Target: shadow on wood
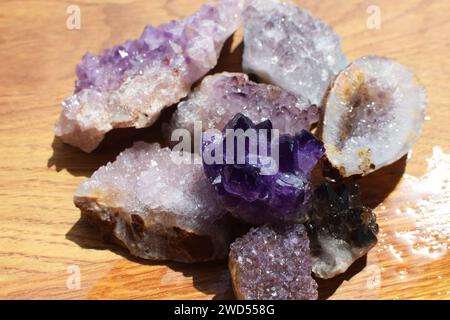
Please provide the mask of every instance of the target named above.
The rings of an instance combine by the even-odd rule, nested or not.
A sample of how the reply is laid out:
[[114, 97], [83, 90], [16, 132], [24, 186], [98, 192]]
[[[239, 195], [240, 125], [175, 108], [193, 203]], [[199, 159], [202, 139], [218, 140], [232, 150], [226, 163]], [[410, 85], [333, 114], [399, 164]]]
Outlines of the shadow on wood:
[[184, 277], [192, 279], [193, 285], [196, 289], [206, 294], [215, 296], [212, 299], [233, 299], [234, 297], [232, 290], [230, 277], [228, 271], [226, 261], [220, 261], [201, 263], [195, 263], [191, 264], [183, 263], [145, 260], [134, 256], [129, 253], [127, 249], [104, 240], [101, 234], [95, 225], [92, 225], [86, 218], [80, 218], [66, 234], [66, 238], [81, 247], [86, 249], [99, 250], [110, 250], [128, 260], [143, 265], [159, 266], [163, 265], [178, 273], [182, 273]]
[[358, 178], [356, 181], [360, 184], [363, 204], [374, 209], [385, 200], [396, 187], [400, 181], [405, 171], [407, 162], [407, 156], [404, 157], [390, 165], [380, 169], [366, 176]]
[[162, 127], [163, 123], [168, 122], [171, 116], [175, 110], [174, 106], [164, 109], [160, 117], [157, 122], [150, 127], [141, 129], [129, 128], [115, 129], [107, 133], [104, 139], [96, 150], [91, 153], [86, 153], [77, 148], [73, 147], [62, 142], [58, 137], [54, 137], [52, 144], [53, 154], [47, 161], [47, 168], [55, 167], [58, 172], [65, 169], [74, 176], [91, 176], [94, 171], [109, 162], [114, 161], [118, 154], [127, 148], [131, 147], [135, 141], [144, 141], [150, 143], [158, 142], [164, 146], [164, 138], [162, 132]]

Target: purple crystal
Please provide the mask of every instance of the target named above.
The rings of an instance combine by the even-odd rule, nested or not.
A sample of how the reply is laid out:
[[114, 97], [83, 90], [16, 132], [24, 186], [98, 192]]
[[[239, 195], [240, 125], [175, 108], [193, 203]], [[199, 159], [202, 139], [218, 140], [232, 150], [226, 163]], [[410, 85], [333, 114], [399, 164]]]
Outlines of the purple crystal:
[[280, 227], [271, 227], [265, 226], [250, 230], [248, 234], [236, 240], [231, 246], [229, 257], [229, 267], [232, 278], [234, 292], [238, 299], [253, 300], [314, 300], [318, 298], [317, 285], [311, 275], [311, 259], [308, 239], [304, 226], [299, 224]]
[[[221, 139], [212, 139], [204, 135], [203, 146], [203, 156], [204, 172], [219, 194], [225, 207], [238, 218], [248, 223], [258, 225], [271, 222], [294, 221], [301, 221], [309, 204], [312, 193], [309, 179], [312, 170], [324, 153], [323, 144], [305, 129], [295, 135], [281, 135], [278, 140], [273, 136], [272, 125], [269, 120], [256, 125], [248, 118], [238, 113], [227, 125], [224, 129]], [[239, 159], [239, 153], [237, 149], [239, 137], [237, 129], [242, 129], [243, 133], [250, 129], [254, 129], [259, 139], [245, 139], [245, 159]], [[228, 152], [234, 157], [227, 156], [227, 144], [229, 139], [234, 139], [234, 152]], [[259, 134], [264, 130], [269, 133], [268, 139], [260, 139]], [[207, 155], [212, 155], [217, 162], [205, 161]], [[279, 162], [275, 156], [276, 149], [279, 150]], [[216, 157], [216, 152], [222, 150], [223, 154]], [[266, 147], [269, 152], [258, 152]], [[228, 129], [232, 129], [233, 135], [229, 133]], [[274, 168], [274, 162], [276, 167], [274, 171], [268, 171]], [[222, 159], [217, 158], [223, 155]]]
[[304, 129], [310, 130], [311, 125], [319, 120], [318, 108], [310, 103], [307, 99], [293, 94], [276, 86], [251, 81], [247, 75], [242, 73], [229, 73], [225, 72], [204, 78], [198, 88], [189, 95], [188, 99], [180, 103], [171, 120], [169, 131], [180, 128], [185, 128], [193, 132], [194, 121], [201, 122], [203, 130], [215, 128], [222, 129], [235, 114], [240, 112], [256, 123], [270, 119], [274, 127], [282, 133], [294, 134]]
[[61, 137], [63, 141], [78, 147], [87, 152], [94, 150], [102, 140], [106, 132], [114, 128], [133, 127], [140, 128], [149, 126], [155, 122], [164, 107], [172, 105], [187, 95], [193, 83], [197, 81], [216, 65], [222, 47], [227, 38], [237, 29], [241, 21], [242, 0], [225, 0], [215, 5], [205, 5], [196, 14], [179, 21], [173, 21], [155, 28], [148, 25], [138, 40], [132, 40], [106, 50], [100, 55], [86, 54], [76, 69], [78, 78], [74, 95], [63, 101], [63, 110], [55, 130], [56, 135]]

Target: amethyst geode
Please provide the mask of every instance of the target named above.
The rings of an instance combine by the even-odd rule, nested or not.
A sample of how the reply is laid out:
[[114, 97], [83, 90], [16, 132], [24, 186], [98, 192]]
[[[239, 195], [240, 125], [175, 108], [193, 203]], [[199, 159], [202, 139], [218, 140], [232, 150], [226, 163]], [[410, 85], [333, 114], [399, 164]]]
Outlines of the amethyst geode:
[[[241, 114], [237, 114], [226, 126], [220, 136], [203, 136], [203, 162], [206, 175], [217, 191], [226, 209], [245, 222], [256, 225], [267, 223], [279, 223], [289, 221], [302, 221], [306, 210], [309, 206], [312, 193], [312, 187], [309, 180], [312, 170], [324, 153], [323, 144], [305, 129], [294, 135], [287, 134], [276, 137], [276, 133], [272, 128], [272, 124], [269, 120], [255, 125], [251, 120]], [[256, 138], [251, 139], [252, 128]]]
[[196, 14], [179, 21], [174, 21], [157, 27], [147, 26], [139, 39], [130, 41], [106, 50], [98, 56], [89, 53], [85, 55], [76, 70], [78, 78], [74, 95], [65, 100], [60, 118], [56, 126], [55, 133], [65, 142], [78, 147], [87, 152], [94, 150], [99, 144], [107, 132], [115, 128], [133, 127], [141, 128], [149, 126], [155, 122], [163, 108], [176, 103], [188, 94], [192, 85], [216, 65], [220, 52], [225, 41], [238, 27], [241, 21], [242, 0], [224, 0], [216, 5], [205, 5]]

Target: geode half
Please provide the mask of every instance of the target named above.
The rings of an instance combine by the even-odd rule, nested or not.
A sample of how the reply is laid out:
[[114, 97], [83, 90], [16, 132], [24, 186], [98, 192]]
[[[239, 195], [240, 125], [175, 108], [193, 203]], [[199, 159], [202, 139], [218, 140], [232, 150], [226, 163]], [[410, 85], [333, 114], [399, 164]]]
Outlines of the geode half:
[[267, 82], [275, 84], [298, 95], [308, 98], [313, 104], [320, 105], [330, 81], [340, 71], [347, 66], [348, 61], [340, 46], [340, 39], [331, 28], [319, 20], [313, 17], [306, 11], [291, 3], [281, 2], [274, 0], [251, 0], [243, 13], [244, 27], [244, 44], [243, 67], [244, 71], [255, 74]]
[[148, 127], [156, 121], [162, 109], [177, 102], [188, 94], [192, 85], [216, 65], [222, 46], [229, 36], [237, 29], [241, 22], [242, 0], [225, 0], [215, 5], [205, 5], [195, 14], [179, 21], [174, 21], [157, 27], [147, 26], [139, 39], [128, 41], [105, 51], [99, 56], [86, 53], [76, 70], [78, 78], [74, 95], [66, 99], [62, 104], [63, 109], [59, 120], [54, 131], [64, 142], [78, 147], [86, 152], [90, 152], [98, 146], [107, 132], [115, 128], [133, 127], [138, 128]]
[[279, 129], [281, 133], [295, 134], [304, 129], [309, 130], [312, 124], [316, 123], [319, 119], [318, 107], [311, 105], [307, 99], [295, 95], [275, 86], [266, 84], [259, 84], [249, 80], [246, 74], [225, 72], [204, 78], [198, 88], [190, 94], [187, 100], [180, 103], [171, 120], [169, 127], [169, 133], [178, 128], [185, 128], [194, 133], [194, 123], [199, 122], [203, 131], [216, 128], [222, 129], [235, 114], [240, 113], [251, 119], [255, 124], [270, 119], [274, 128]]
[[229, 258], [229, 265], [234, 291], [237, 298], [243, 300], [314, 300], [318, 298], [317, 285], [311, 275], [311, 259], [308, 238], [304, 226], [300, 224], [275, 227], [263, 226], [255, 229], [251, 229], [249, 233], [235, 241], [231, 246]]
[[316, 276], [326, 279], [331, 278], [346, 271], [353, 262], [367, 253], [377, 242], [378, 227], [375, 213], [369, 208], [362, 205], [359, 187], [356, 183], [349, 184], [325, 182], [315, 190], [313, 205], [306, 224], [309, 236], [313, 265], [312, 270]]
[[393, 163], [408, 153], [419, 137], [424, 119], [427, 102], [425, 89], [420, 86], [413, 73], [401, 64], [386, 58], [374, 56], [368, 56], [356, 60], [340, 73], [332, 84], [324, 108], [324, 117], [322, 127], [322, 137], [326, 150], [327, 158], [343, 177], [359, 174], [365, 175], [378, 169]]
[[294, 135], [285, 134], [275, 137], [270, 120], [255, 125], [250, 119], [241, 114], [237, 114], [225, 127], [221, 136], [207, 137], [204, 133], [203, 148], [203, 161], [205, 174], [218, 193], [223, 204], [234, 216], [250, 224], [259, 225], [267, 223], [281, 223], [289, 221], [302, 221], [311, 199], [312, 193], [312, 186], [310, 179], [312, 171], [324, 153], [323, 144], [309, 132], [304, 130]]
[[200, 164], [191, 164], [179, 163], [178, 154], [156, 144], [136, 143], [133, 147], [122, 152], [114, 162], [100, 168], [87, 180], [80, 185], [74, 197], [75, 205], [81, 209], [82, 215], [99, 225], [105, 237], [127, 248], [134, 256], [154, 260], [169, 260], [185, 262], [195, 262], [226, 258], [231, 242], [239, 232], [241, 226], [234, 221], [220, 204], [214, 191], [204, 175], [200, 159], [193, 158]]

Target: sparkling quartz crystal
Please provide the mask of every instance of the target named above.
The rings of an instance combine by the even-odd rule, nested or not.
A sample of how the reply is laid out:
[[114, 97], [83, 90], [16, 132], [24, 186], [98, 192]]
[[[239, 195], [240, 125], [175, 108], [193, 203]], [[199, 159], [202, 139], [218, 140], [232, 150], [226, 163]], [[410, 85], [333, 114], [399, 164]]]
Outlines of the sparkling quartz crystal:
[[155, 122], [163, 108], [176, 103], [188, 94], [192, 85], [216, 65], [222, 47], [227, 38], [237, 29], [241, 21], [242, 0], [225, 0], [215, 5], [204, 5], [197, 13], [180, 21], [174, 21], [157, 27], [147, 26], [139, 39], [130, 41], [106, 50], [98, 56], [87, 53], [76, 69], [78, 78], [75, 93], [63, 102], [63, 110], [54, 132], [65, 142], [78, 147], [87, 152], [94, 150], [102, 140], [106, 132], [116, 128], [133, 127], [140, 128], [149, 126]]
[[216, 195], [203, 173], [201, 161], [196, 154], [192, 158], [199, 164], [184, 164], [179, 162], [179, 155], [167, 148], [162, 148], [157, 144], [148, 144], [140, 142], [120, 154], [115, 162], [102, 167], [94, 173], [92, 177], [81, 184], [75, 194], [74, 202], [81, 210], [83, 215], [99, 226], [107, 237], [127, 248], [133, 255], [146, 259], [171, 260], [185, 262], [193, 262], [227, 258], [229, 247], [240, 227], [218, 202]]
[[339, 38], [329, 26], [311, 16], [310, 14], [291, 3], [280, 2], [275, 0], [251, 0], [244, 12], [244, 46], [243, 67], [246, 72], [258, 75], [261, 79], [279, 86], [294, 93], [308, 98], [312, 103], [319, 105], [332, 78], [347, 65], [348, 61], [341, 48]]
[[[236, 217], [248, 223], [256, 225], [289, 221], [301, 221], [309, 204], [312, 193], [312, 187], [309, 180], [312, 170], [324, 153], [323, 144], [305, 129], [294, 135], [283, 134], [277, 138], [273, 136], [272, 125], [269, 120], [256, 125], [248, 118], [238, 113], [226, 126], [220, 138], [209, 139], [204, 136], [203, 145], [203, 160], [205, 173], [219, 195], [225, 207]], [[239, 159], [239, 141], [252, 128], [259, 139], [245, 139], [244, 159]], [[214, 161], [205, 161], [208, 155], [213, 155]], [[235, 148], [230, 152], [229, 139]], [[267, 139], [260, 138], [260, 133], [270, 133], [262, 135]], [[259, 152], [265, 148], [268, 152]], [[240, 128], [242, 135], [238, 135]]]
[[299, 224], [274, 227], [264, 226], [253, 229], [243, 237], [236, 240], [231, 246], [229, 258], [229, 266], [236, 298], [244, 300], [313, 300], [318, 299], [317, 284], [311, 276], [311, 259], [308, 238], [304, 226]]
[[413, 73], [405, 67], [394, 61], [383, 57], [369, 56], [357, 60], [340, 73], [332, 85], [325, 106], [322, 136], [326, 149], [327, 156], [332, 165], [338, 169], [343, 176], [350, 176], [356, 174], [367, 174], [384, 166], [391, 164], [407, 154], [419, 136], [425, 115], [426, 103], [426, 92], [418, 83]]
[[312, 124], [319, 120], [318, 108], [310, 104], [308, 100], [300, 96], [296, 96], [276, 86], [256, 83], [250, 80], [246, 74], [227, 72], [206, 77], [195, 91], [189, 95], [188, 99], [180, 103], [170, 123], [170, 132], [178, 128], [185, 128], [193, 132], [194, 122], [201, 122], [203, 130], [217, 128], [222, 129], [235, 114], [241, 113], [257, 123], [270, 119], [274, 127], [282, 133], [294, 134], [304, 129], [309, 130]]
[[377, 242], [378, 226], [376, 222], [376, 216], [370, 208], [365, 207], [361, 203], [359, 188], [357, 184], [346, 185], [339, 183], [325, 182], [315, 190], [313, 205], [306, 225], [308, 230], [313, 264], [312, 270], [317, 277], [328, 279], [346, 271], [353, 262], [367, 253]]

